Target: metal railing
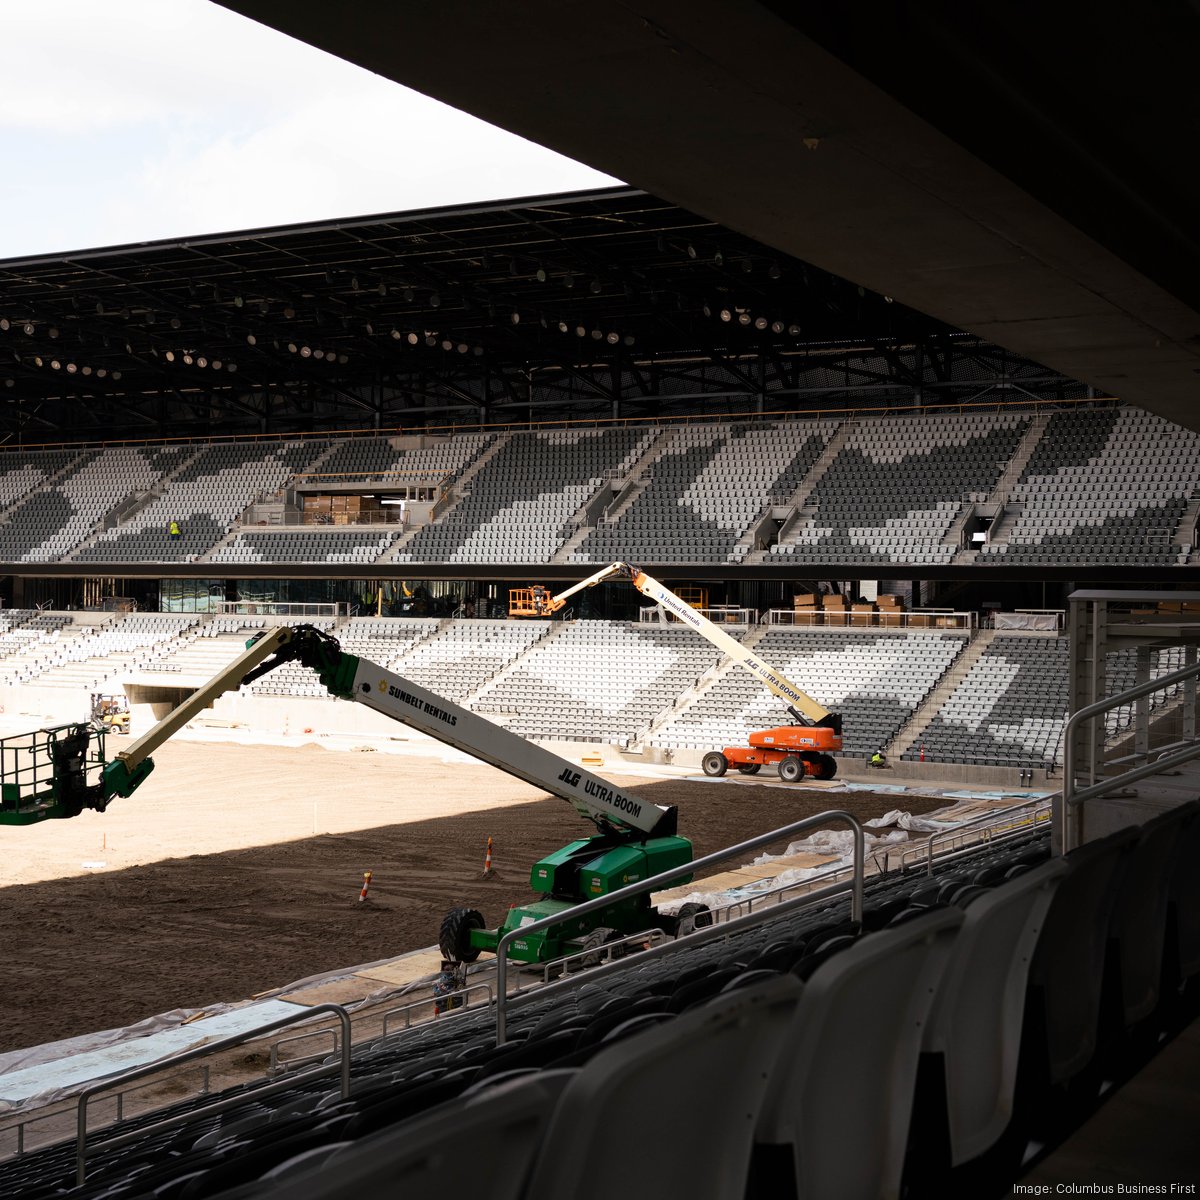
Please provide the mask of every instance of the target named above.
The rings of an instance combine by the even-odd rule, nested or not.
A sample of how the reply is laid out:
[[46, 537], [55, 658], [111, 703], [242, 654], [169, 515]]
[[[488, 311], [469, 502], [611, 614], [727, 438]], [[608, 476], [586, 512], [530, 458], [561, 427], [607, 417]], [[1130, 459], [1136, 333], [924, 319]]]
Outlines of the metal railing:
[[[788, 825], [626, 886], [558, 913], [508, 931], [499, 939], [496, 950], [497, 975], [496, 1038], [497, 1045], [505, 1044], [508, 1006], [508, 948], [513, 941], [594, 912], [598, 912], [635, 896], [661, 889], [674, 881], [693, 876], [696, 871], [736, 857], [780, 839], [834, 821], [848, 824], [854, 833], [854, 867], [849, 889], [841, 884], [827, 890], [830, 895], [850, 890], [851, 896], [851, 919], [858, 922], [862, 920], [865, 859], [863, 827], [853, 815], [842, 810], [831, 810]], [[657, 956], [673, 951], [674, 944], [650, 949], [639, 956], [643, 962], [647, 956]], [[741, 919], [737, 924], [756, 924], [765, 918], [757, 913]], [[711, 926], [689, 936], [694, 938], [713, 933]], [[603, 970], [621, 966], [621, 962], [598, 968]], [[811, 895], [791, 903], [809, 902]], [[539, 989], [538, 996], [549, 989]]]
[[[388, 1038], [391, 1018], [404, 1016], [403, 1031], [412, 1028], [412, 1014], [419, 1010], [424, 1010], [432, 1020], [434, 1015], [452, 1015], [461, 1010], [465, 1012], [470, 1006], [470, 996], [481, 992], [486, 995], [486, 1003], [490, 1006], [494, 997], [494, 989], [490, 983], [469, 984], [467, 987], [440, 998], [431, 994], [426, 998], [389, 1010], [383, 1014], [381, 1038]], [[434, 1007], [439, 999], [453, 1002], [453, 1007], [447, 1009], [445, 1014], [434, 1013]]]
[[1049, 820], [1051, 805], [1047, 799], [1039, 799], [980, 814], [944, 829], [933, 831], [923, 846], [910, 847], [901, 852], [900, 863], [902, 871], [911, 863], [924, 858], [926, 875], [933, 875], [935, 858], [939, 852], [938, 842], [943, 842], [939, 853], [946, 855], [948, 842], [957, 850], [973, 849], [981, 843], [1019, 834], [1036, 825], [1039, 819]]
[[[1200, 740], [1175, 743], [1182, 748], [1160, 751], [1152, 761], [1081, 788], [1076, 788], [1075, 734], [1082, 724], [1125, 704], [1200, 676], [1200, 662], [1147, 681], [1079, 709], [1068, 718], [1063, 735], [1063, 780], [1060, 834], [1064, 853], [1080, 845], [1081, 805], [1089, 800], [1123, 788], [1131, 783], [1166, 771], [1200, 756]], [[1091, 773], [1094, 780], [1099, 775], [1103, 764], [1093, 761]]]
[[346, 1100], [350, 1092], [350, 1062], [351, 1024], [349, 1014], [340, 1005], [322, 1004], [282, 1017], [258, 1027], [121, 1074], [113, 1078], [90, 1085], [79, 1094], [77, 1104], [76, 1183], [82, 1187], [86, 1178], [88, 1104], [92, 1097], [134, 1081], [243, 1044], [278, 1029], [326, 1014], [336, 1017], [340, 1023], [342, 1036], [342, 1052], [339, 1064], [316, 1068], [249, 1092], [240, 1091], [236, 1097], [222, 1101], [147, 1125], [125, 1134], [105, 1139], [101, 1149], [111, 1150], [141, 1139], [150, 1134], [190, 1122], [201, 1116], [228, 1110], [246, 1103], [248, 1096], [259, 1098], [295, 1087], [297, 1083], [340, 1074], [341, 1097]]

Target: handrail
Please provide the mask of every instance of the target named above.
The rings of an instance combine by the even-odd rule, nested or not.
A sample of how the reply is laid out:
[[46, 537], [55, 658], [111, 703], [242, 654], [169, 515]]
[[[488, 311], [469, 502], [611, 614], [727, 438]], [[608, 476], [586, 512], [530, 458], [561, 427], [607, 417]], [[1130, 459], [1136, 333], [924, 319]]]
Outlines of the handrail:
[[782, 838], [835, 820], [847, 823], [854, 833], [854, 874], [851, 889], [851, 919], [860, 923], [862, 918], [865, 862], [865, 845], [862, 825], [853, 815], [843, 810], [829, 810], [780, 828], [626, 886], [558, 913], [508, 931], [499, 939], [496, 949], [497, 968], [496, 1043], [501, 1046], [506, 1041], [506, 1018], [508, 947], [514, 940], [578, 917], [610, 907], [615, 903], [659, 888], [685, 876], [692, 876], [696, 870], [719, 863]]
[[[992, 822], [1007, 815], [1032, 809], [1035, 817], [1037, 808], [1046, 803], [1041, 797], [1004, 808], [983, 813], [943, 829], [933, 831], [928, 838], [923, 855], [926, 860], [926, 874], [932, 875], [934, 864], [934, 844], [937, 839], [951, 837], [975, 826]], [[912, 850], [902, 853], [901, 860], [902, 865]]]
[[[348, 1098], [350, 1091], [350, 1059], [351, 1021], [346, 1009], [334, 1004], [319, 1004], [279, 1018], [260, 1026], [95, 1083], [80, 1092], [77, 1103], [76, 1184], [82, 1186], [86, 1180], [87, 1106], [92, 1097], [126, 1083], [244, 1043], [276, 1029], [311, 1019], [325, 1012], [338, 1017], [342, 1031], [342, 1053], [339, 1067], [342, 1099]], [[201, 1115], [222, 1111], [246, 1103], [246, 1094], [240, 1094], [234, 1099], [226, 1100], [142, 1127], [136, 1131], [105, 1140], [104, 1147], [110, 1149], [141, 1139], [149, 1133], [188, 1122]], [[298, 1081], [323, 1077], [333, 1073], [334, 1068], [318, 1068], [256, 1090], [255, 1095], [266, 1095], [295, 1086]]]
[[1083, 723], [1114, 708], [1200, 675], [1200, 662], [1136, 685], [1113, 696], [1099, 700], [1078, 710], [1067, 719], [1063, 734], [1063, 757], [1062, 822], [1060, 831], [1063, 853], [1075, 848], [1079, 843], [1080, 806], [1087, 800], [1164, 771], [1200, 756], [1200, 742], [1192, 743], [1185, 749], [1078, 790], [1074, 785], [1075, 767], [1074, 734]]

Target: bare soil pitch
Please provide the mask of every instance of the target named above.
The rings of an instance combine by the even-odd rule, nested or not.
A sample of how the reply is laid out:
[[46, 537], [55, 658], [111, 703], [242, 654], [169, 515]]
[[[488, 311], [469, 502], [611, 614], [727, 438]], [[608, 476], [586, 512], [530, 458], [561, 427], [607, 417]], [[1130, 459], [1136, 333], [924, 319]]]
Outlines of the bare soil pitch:
[[[24, 829], [0, 829], [0, 903], [4, 924], [5, 989], [0, 994], [0, 1052], [132, 1023], [159, 1012], [236, 1001], [308, 976], [390, 957], [434, 944], [446, 909], [462, 903], [481, 910], [489, 924], [498, 924], [509, 904], [529, 897], [528, 870], [539, 857], [592, 829], [565, 804], [485, 766], [420, 758], [296, 748], [178, 743], [159, 751], [157, 771], [136, 795], [101, 814]], [[692, 840], [697, 857], [835, 806], [866, 820], [897, 807], [897, 796], [683, 780], [658, 782], [612, 776], [653, 803], [679, 805], [679, 832]], [[907, 811], [924, 812], [945, 806], [945, 800], [904, 798]], [[486, 838], [493, 837], [494, 874], [482, 878]], [[373, 872], [367, 903], [357, 900], [364, 870]]]

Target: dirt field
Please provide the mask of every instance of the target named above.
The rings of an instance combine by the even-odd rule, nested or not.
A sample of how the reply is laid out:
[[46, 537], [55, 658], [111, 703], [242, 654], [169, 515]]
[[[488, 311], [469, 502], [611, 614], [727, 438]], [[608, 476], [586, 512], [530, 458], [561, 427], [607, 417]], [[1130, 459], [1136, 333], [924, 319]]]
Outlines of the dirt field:
[[[592, 830], [567, 805], [490, 768], [468, 761], [329, 750], [312, 745], [295, 748], [175, 742], [156, 753], [156, 772], [132, 799], [116, 801], [108, 812], [21, 829], [0, 828], [0, 903], [4, 924], [5, 987], [0, 997], [0, 1052], [126, 1024], [159, 1012], [238, 1000], [316, 973], [386, 958], [434, 944], [443, 913], [454, 904], [468, 903], [496, 925], [508, 904], [527, 897], [529, 867], [542, 855]], [[697, 857], [828, 808], [844, 808], [864, 820], [897, 807], [897, 797], [697, 780], [656, 780], [612, 775], [650, 801], [680, 806], [680, 832], [692, 840]], [[915, 813], [943, 807], [947, 801], [904, 799], [903, 808]], [[494, 876], [481, 878], [487, 837], [493, 837]], [[373, 873], [368, 902], [357, 900], [365, 870]]]

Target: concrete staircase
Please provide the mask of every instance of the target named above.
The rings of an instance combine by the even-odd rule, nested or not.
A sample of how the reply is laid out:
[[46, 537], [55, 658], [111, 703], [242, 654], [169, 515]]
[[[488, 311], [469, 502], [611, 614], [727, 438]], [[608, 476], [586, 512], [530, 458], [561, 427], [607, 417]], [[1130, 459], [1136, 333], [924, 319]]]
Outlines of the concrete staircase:
[[994, 640], [996, 631], [981, 629], [958, 656], [912, 716], [901, 728], [885, 748], [884, 753], [888, 758], [897, 758], [917, 742], [932, 722], [940, 707], [953, 691], [966, 677]]
[[1187, 563], [1190, 557], [1194, 557], [1197, 548], [1193, 539], [1197, 523], [1200, 519], [1200, 491], [1193, 493], [1189, 499], [1188, 504], [1173, 534], [1172, 544], [1188, 548], [1179, 556], [1181, 565]]
[[987, 503], [1005, 504], [1029, 462], [1049, 422], [1049, 414], [1037, 413], [1031, 418], [1029, 426], [993, 489], [987, 498]]

